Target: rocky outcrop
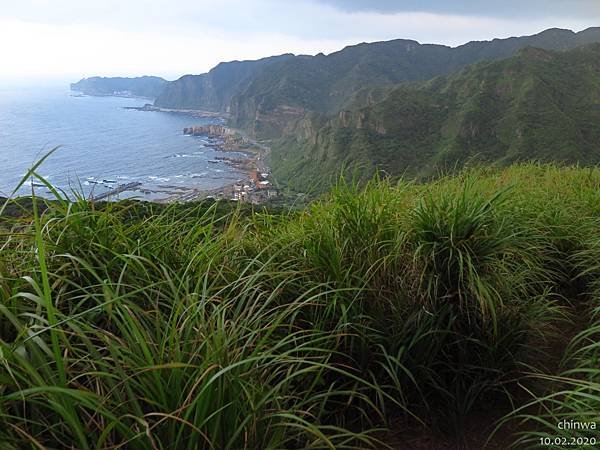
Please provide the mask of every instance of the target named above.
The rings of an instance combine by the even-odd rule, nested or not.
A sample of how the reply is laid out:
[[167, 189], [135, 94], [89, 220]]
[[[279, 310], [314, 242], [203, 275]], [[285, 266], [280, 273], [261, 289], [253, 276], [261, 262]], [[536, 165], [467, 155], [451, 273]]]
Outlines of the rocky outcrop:
[[231, 129], [221, 125], [210, 124], [212, 125], [207, 125], [187, 127], [182, 130], [185, 135], [204, 136], [215, 137], [220, 137], [233, 136], [235, 133]]
[[385, 135], [387, 131], [381, 119], [376, 117], [372, 119], [373, 114], [369, 115], [363, 111], [353, 111], [343, 110], [338, 115], [337, 122], [332, 121], [331, 124], [338, 127], [346, 128], [365, 129], [373, 131], [380, 135]]
[[211, 144], [212, 147], [218, 150], [225, 151], [235, 151], [254, 152], [258, 150], [258, 147], [251, 141], [239, 133], [230, 128], [216, 124], [212, 124], [210, 125], [206, 125], [187, 127], [183, 129], [183, 133], [187, 135], [198, 136], [206, 136], [215, 140]]

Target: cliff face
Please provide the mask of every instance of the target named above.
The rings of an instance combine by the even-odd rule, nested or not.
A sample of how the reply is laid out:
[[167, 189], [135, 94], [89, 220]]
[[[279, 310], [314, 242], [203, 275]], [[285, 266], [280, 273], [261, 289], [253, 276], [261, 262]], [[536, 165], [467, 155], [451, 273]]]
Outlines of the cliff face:
[[237, 128], [243, 129], [255, 138], [266, 139], [276, 138], [290, 133], [295, 127], [295, 122], [302, 119], [308, 112], [306, 109], [283, 104], [275, 106], [274, 108], [266, 108], [260, 104], [260, 99], [239, 100], [241, 98], [234, 98], [231, 103], [231, 125]]
[[104, 77], [97, 77], [85, 78], [77, 82], [70, 85], [71, 89], [88, 95], [99, 96], [110, 96], [114, 95], [156, 98], [168, 82], [160, 77], [144, 76], [142, 77], [132, 78], [114, 77], [110, 78]]

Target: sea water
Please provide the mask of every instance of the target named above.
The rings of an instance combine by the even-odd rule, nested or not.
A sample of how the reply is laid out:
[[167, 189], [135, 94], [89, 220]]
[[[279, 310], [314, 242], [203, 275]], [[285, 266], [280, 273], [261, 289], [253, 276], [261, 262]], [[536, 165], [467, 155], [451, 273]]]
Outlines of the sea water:
[[[140, 182], [144, 190], [155, 190], [180, 188], [213, 189], [228, 185], [242, 175], [223, 163], [210, 163], [220, 153], [212, 148], [208, 139], [183, 135], [183, 127], [213, 123], [219, 119], [207, 118], [196, 118], [186, 114], [130, 110], [124, 107], [140, 107], [151, 100], [135, 98], [80, 96], [66, 88], [20, 88], [0, 88], [0, 196], [8, 196], [32, 166], [53, 148], [59, 147], [36, 171], [52, 184], [68, 193], [76, 191], [88, 196], [103, 193], [123, 184]], [[16, 194], [31, 195], [32, 185], [37, 195], [49, 196], [47, 187], [38, 186], [39, 180], [28, 180]], [[145, 197], [139, 191], [136, 196]]]

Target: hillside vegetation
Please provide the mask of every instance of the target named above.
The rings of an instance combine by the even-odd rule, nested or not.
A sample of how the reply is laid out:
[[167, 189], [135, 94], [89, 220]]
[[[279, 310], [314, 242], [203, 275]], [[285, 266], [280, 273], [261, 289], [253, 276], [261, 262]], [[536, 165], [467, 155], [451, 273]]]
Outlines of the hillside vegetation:
[[302, 120], [289, 130], [286, 137], [273, 144], [272, 163], [277, 177], [300, 189], [309, 189], [329, 174], [336, 173], [343, 164], [360, 166], [368, 178], [377, 168], [391, 174], [428, 177], [440, 171], [460, 167], [472, 159], [503, 165], [525, 160], [555, 161], [596, 165], [600, 160], [600, 44], [592, 44], [569, 51], [561, 52], [530, 48], [522, 49], [518, 55], [504, 60], [474, 64], [455, 74], [436, 78], [431, 81], [358, 91], [333, 120], [313, 115]]
[[287, 60], [294, 55], [289, 54], [279, 56], [269, 57], [254, 61], [237, 61], [221, 63], [206, 74], [198, 75], [186, 75], [173, 82], [168, 83], [162, 90], [156, 99], [154, 104], [158, 107], [181, 109], [196, 109], [220, 112], [229, 112], [232, 97], [245, 88], [252, 78], [262, 71], [269, 68], [275, 63]]
[[[439, 436], [449, 449], [451, 442], [465, 442], [480, 450], [500, 417], [500, 438], [519, 442], [519, 448], [540, 448], [539, 437], [598, 439], [597, 431], [557, 430], [558, 420], [600, 421], [600, 345], [600, 170], [528, 164], [502, 169], [473, 169], [426, 184], [374, 180], [362, 187], [341, 180], [331, 194], [302, 211], [273, 212], [230, 209], [223, 203], [161, 206], [137, 203], [91, 204], [83, 200], [43, 202], [40, 198], [28, 205], [11, 204], [11, 215], [0, 214], [0, 438], [1, 448], [156, 449], [407, 448], [420, 448], [390, 430], [411, 430], [419, 436]], [[477, 416], [478, 440], [468, 433], [472, 418]]]

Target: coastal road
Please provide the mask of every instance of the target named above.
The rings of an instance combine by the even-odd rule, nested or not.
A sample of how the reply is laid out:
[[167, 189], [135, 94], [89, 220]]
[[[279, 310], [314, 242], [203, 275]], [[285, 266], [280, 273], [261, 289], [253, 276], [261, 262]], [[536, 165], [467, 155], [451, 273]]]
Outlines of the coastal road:
[[271, 152], [271, 148], [263, 143], [257, 141], [249, 137], [245, 131], [231, 128], [234, 132], [239, 134], [245, 139], [260, 149], [260, 150], [256, 159], [256, 170], [262, 173], [269, 172], [270, 177], [272, 180], [273, 184], [277, 185], [276, 181], [271, 173], [267, 169], [266, 161]]

